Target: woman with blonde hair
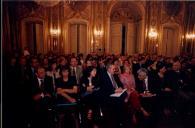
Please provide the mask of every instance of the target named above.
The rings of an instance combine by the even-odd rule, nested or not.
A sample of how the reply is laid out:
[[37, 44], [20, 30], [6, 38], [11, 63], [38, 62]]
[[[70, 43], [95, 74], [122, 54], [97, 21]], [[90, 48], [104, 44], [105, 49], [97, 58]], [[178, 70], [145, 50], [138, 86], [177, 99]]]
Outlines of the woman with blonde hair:
[[137, 124], [137, 120], [136, 115], [137, 112], [141, 112], [146, 118], [147, 116], [148, 118], [149, 114], [141, 105], [140, 101], [140, 97], [138, 93], [135, 89], [136, 85], [135, 84], [135, 79], [133, 73], [132, 75], [132, 70], [131, 66], [124, 66], [123, 68], [123, 72], [120, 76], [120, 79], [124, 86], [127, 90], [127, 94], [128, 94], [125, 100], [125, 102], [129, 105], [127, 106], [132, 106], [130, 107], [130, 111], [131, 113], [133, 118], [132, 119], [133, 123], [136, 124]]

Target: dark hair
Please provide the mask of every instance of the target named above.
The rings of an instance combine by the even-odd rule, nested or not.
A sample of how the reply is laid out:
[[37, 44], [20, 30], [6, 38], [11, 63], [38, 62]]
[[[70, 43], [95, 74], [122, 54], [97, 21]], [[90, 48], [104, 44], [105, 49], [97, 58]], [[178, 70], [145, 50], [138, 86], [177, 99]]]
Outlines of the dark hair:
[[70, 75], [70, 68], [67, 66], [62, 66], [60, 69], [60, 73], [59, 71], [60, 76], [62, 76], [62, 72], [64, 71], [68, 71]]
[[166, 65], [162, 62], [158, 62], [156, 65], [156, 69], [158, 73], [160, 70], [161, 69], [164, 67], [166, 67]]
[[67, 60], [64, 56], [60, 56], [59, 58], [59, 62], [60, 64], [63, 60], [67, 61]]
[[70, 59], [71, 62], [71, 59], [76, 59], [78, 62], [78, 58], [74, 56], [71, 56]]
[[[57, 65], [57, 62], [53, 60], [49, 63], [49, 67], [48, 70], [51, 71], [52, 71], [52, 65], [55, 64]], [[56, 68], [57, 68], [57, 67], [56, 66]]]
[[39, 68], [40, 69], [44, 69], [44, 70], [46, 69], [42, 66], [37, 66], [39, 67], [35, 68], [35, 73], [38, 73]]
[[34, 57], [30, 58], [30, 62], [32, 65], [33, 60], [37, 60], [39, 62], [37, 57]]
[[154, 65], [154, 61], [150, 60], [147, 60], [146, 63], [147, 68], [148, 67], [152, 65], [153, 63]]
[[95, 67], [91, 66], [90, 66], [86, 68], [85, 73], [86, 76], [89, 77], [91, 73], [93, 70], [93, 69], [97, 69]]

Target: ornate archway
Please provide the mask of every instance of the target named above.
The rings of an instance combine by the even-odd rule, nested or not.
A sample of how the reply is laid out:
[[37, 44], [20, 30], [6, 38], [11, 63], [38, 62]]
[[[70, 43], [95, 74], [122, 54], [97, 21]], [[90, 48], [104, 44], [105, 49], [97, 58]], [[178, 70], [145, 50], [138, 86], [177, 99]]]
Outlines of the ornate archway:
[[144, 36], [144, 22], [145, 24], [144, 17], [145, 11], [144, 7], [137, 2], [128, 1], [123, 1], [119, 2], [114, 2], [109, 6], [108, 13], [109, 18], [108, 19], [108, 35], [107, 44], [107, 50], [109, 53], [122, 54], [132, 54], [136, 52], [143, 52]]

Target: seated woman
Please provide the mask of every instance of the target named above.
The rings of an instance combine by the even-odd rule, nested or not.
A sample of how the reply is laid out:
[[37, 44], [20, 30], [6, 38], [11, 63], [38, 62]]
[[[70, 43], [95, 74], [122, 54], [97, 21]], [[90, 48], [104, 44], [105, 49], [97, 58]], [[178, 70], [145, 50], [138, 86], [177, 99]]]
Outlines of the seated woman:
[[56, 79], [60, 78], [61, 77], [58, 71], [57, 70], [57, 66], [56, 61], [52, 61], [49, 66], [48, 71], [46, 71], [46, 75], [52, 78], [53, 85], [54, 91], [55, 89]]
[[125, 102], [131, 106], [131, 110], [130, 110], [132, 114], [133, 119], [133, 123], [136, 123], [137, 122], [136, 115], [137, 112], [141, 112], [145, 117], [149, 116], [149, 114], [141, 105], [139, 95], [137, 91], [135, 89], [135, 79], [133, 73], [132, 75], [131, 67], [129, 66], [124, 66], [123, 68], [123, 72], [120, 76], [120, 79], [124, 86], [127, 90], [127, 94], [128, 94], [125, 100]]
[[57, 95], [58, 102], [63, 103], [71, 103], [76, 102], [76, 98], [78, 90], [78, 85], [77, 87], [76, 80], [74, 78], [69, 75], [69, 67], [65, 66], [64, 68], [63, 66], [60, 72], [61, 78], [57, 79], [56, 82]]
[[[97, 98], [98, 86], [98, 80], [96, 75], [97, 71], [98, 70], [94, 67], [90, 66], [88, 67], [87, 67], [85, 71], [86, 71], [86, 73], [81, 79], [81, 95], [82, 101], [85, 105], [85, 114], [83, 115], [87, 115], [84, 117], [87, 117], [88, 121], [86, 122], [88, 122], [87, 126], [84, 127], [90, 127], [89, 125], [94, 125], [89, 123], [90, 121], [94, 123], [95, 123], [98, 116], [98, 102]], [[94, 126], [90, 126], [92, 127]]]
[[[63, 105], [60, 108], [60, 110], [63, 112], [58, 116], [60, 116], [59, 119], [60, 119], [59, 126], [60, 128], [65, 127], [71, 127], [76, 128], [78, 124], [78, 118], [76, 116], [76, 111], [75, 107], [71, 108], [70, 106], [66, 106], [66, 104], [72, 105], [71, 104], [76, 102], [77, 101], [78, 89], [75, 78], [70, 76], [69, 73], [69, 67], [67, 66], [64, 67], [62, 67], [60, 71], [61, 78], [57, 79], [56, 81], [57, 99], [57, 104], [60, 105], [58, 104]], [[65, 119], [65, 123], [64, 121]]]

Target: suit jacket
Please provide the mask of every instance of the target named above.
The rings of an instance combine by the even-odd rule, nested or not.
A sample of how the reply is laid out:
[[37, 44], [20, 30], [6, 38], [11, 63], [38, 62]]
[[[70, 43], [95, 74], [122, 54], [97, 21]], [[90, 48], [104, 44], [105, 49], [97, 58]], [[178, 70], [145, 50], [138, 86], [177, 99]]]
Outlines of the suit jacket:
[[51, 77], [47, 77], [47, 75], [44, 79], [44, 84], [43, 89], [41, 89], [38, 81], [38, 78], [36, 77], [33, 79], [31, 85], [32, 83], [31, 88], [32, 88], [31, 90], [32, 92], [31, 91], [32, 97], [36, 95], [37, 94], [43, 93], [46, 94], [47, 93], [51, 95], [52, 97], [54, 95], [54, 91], [52, 79]]
[[[101, 101], [104, 102], [108, 102], [110, 99], [110, 95], [114, 93], [115, 89], [112, 84], [111, 80], [107, 72], [108, 71], [104, 71], [100, 76], [100, 81], [99, 79], [100, 83], [100, 91]], [[118, 76], [119, 75], [114, 75], [114, 78], [118, 86], [118, 87], [122, 87], [123, 89], [123, 85], [120, 80]]]
[[[151, 93], [158, 93], [159, 85], [158, 87], [159, 83], [155, 83], [157, 82], [154, 77], [148, 76], [148, 88]], [[144, 92], [146, 87], [144, 82], [146, 81], [142, 80], [144, 81], [137, 79], [136, 82], [136, 89], [139, 93], [143, 93]]]
[[97, 106], [95, 105], [99, 104], [99, 99], [100, 101], [99, 96], [99, 81], [97, 76], [93, 78], [92, 79], [92, 85], [94, 86], [93, 91], [94, 92], [89, 92], [88, 93], [87, 88], [89, 85], [89, 79], [85, 76], [84, 75], [81, 79], [81, 83], [80, 88], [81, 98], [82, 102], [90, 106]]
[[168, 71], [165, 75], [165, 87], [169, 87], [170, 88], [174, 91], [178, 91], [176, 90], [181, 89], [185, 86], [186, 86], [187, 82], [187, 77], [186, 79], [187, 75], [186, 76], [185, 72], [181, 71], [178, 73], [172, 70]]
[[[84, 75], [81, 79], [80, 84], [81, 93], [86, 91], [86, 89], [89, 85], [89, 79], [85, 76]], [[93, 78], [92, 79], [92, 85], [95, 87], [93, 88], [98, 88], [99, 86], [99, 81], [97, 76]]]
[[[77, 84], [80, 84], [80, 80], [83, 75], [82, 67], [81, 66], [77, 66], [76, 69], [76, 76]], [[71, 77], [73, 73], [72, 68], [73, 67], [70, 67], [70, 71], [71, 75]]]
[[31, 82], [36, 78], [35, 72], [35, 68], [33, 72], [33, 68], [31, 66], [27, 66], [25, 74], [26, 74], [27, 81], [28, 79], [30, 83]]

